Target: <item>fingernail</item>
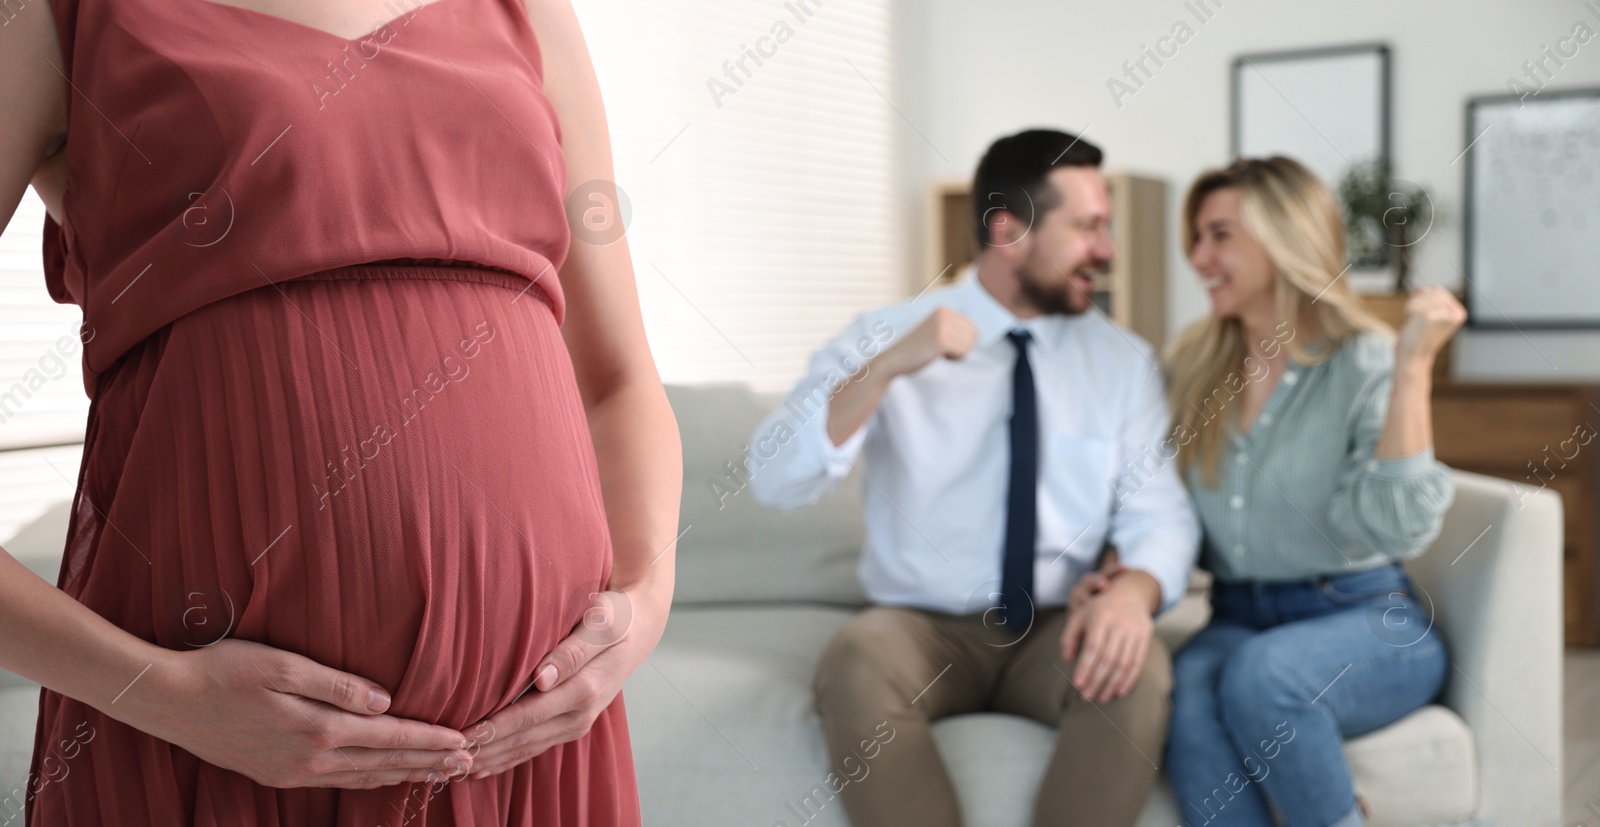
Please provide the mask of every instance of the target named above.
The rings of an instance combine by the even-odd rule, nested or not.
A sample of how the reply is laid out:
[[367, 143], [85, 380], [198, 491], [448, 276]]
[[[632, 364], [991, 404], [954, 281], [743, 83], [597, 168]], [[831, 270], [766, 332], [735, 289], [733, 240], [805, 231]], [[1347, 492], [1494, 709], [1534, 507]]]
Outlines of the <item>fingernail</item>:
[[368, 705], [369, 711], [376, 712], [380, 712], [388, 706], [390, 700], [387, 694], [378, 689], [374, 688], [369, 690], [369, 701]]
[[476, 780], [480, 780], [486, 777], [490, 774], [490, 770], [483, 770], [474, 775], [473, 778]]
[[472, 743], [469, 739], [463, 738], [457, 749], [464, 750], [470, 749]]
[[536, 679], [536, 683], [541, 683], [541, 689], [547, 689], [557, 680], [557, 671], [553, 664], [547, 664], [539, 673]]
[[430, 785], [437, 784], [442, 777], [438, 771], [430, 771], [426, 777], [425, 784]]

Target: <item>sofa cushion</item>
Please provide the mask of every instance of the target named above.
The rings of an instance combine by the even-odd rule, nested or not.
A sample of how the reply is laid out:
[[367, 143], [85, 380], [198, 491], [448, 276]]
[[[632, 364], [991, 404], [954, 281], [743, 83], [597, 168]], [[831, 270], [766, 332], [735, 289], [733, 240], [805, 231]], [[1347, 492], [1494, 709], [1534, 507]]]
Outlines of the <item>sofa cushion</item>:
[[71, 513], [71, 498], [67, 497], [53, 503], [39, 515], [24, 525], [11, 537], [3, 541], [3, 546], [12, 556], [22, 560], [49, 582], [55, 583], [65, 546], [67, 529]]
[[[649, 661], [630, 678], [624, 689], [645, 822], [660, 827], [722, 823], [847, 827], [842, 805], [828, 782], [826, 751], [809, 689], [817, 655], [853, 610], [827, 607], [779, 606], [754, 607], [675, 606], [663, 638]], [[1375, 808], [1374, 825], [1447, 823], [1468, 818], [1477, 795], [1472, 737], [1460, 719], [1444, 707], [1427, 707], [1389, 727], [1345, 744], [1360, 791]], [[968, 825], [1024, 825], [1055, 736], [1054, 728], [1013, 716], [988, 713], [956, 716], [935, 722], [932, 735], [956, 785]], [[1178, 822], [1178, 810], [1164, 779], [1139, 820], [1140, 827], [1170, 827]], [[1186, 638], [1193, 628], [1164, 619], [1163, 639]], [[1203, 622], [1203, 613], [1184, 616]]]
[[852, 475], [812, 506], [791, 512], [775, 512], [757, 503], [747, 488], [749, 472], [744, 463], [746, 446], [763, 417], [782, 403], [782, 396], [756, 393], [740, 383], [694, 387], [667, 385], [667, 395], [674, 410], [683, 446], [684, 474], [676, 563], [675, 604], [783, 601], [807, 601], [858, 606], [866, 601], [856, 576], [864, 530], [860, 476]]
[[1478, 786], [1476, 744], [1471, 731], [1463, 719], [1447, 706], [1426, 706], [1396, 724], [1346, 742], [1345, 749], [1357, 787], [1373, 812], [1382, 816], [1373, 820], [1374, 826], [1453, 823], [1469, 820], [1476, 810]]
[[16, 823], [21, 824], [20, 815], [27, 792], [28, 773], [35, 733], [40, 688], [35, 684], [21, 682], [0, 689], [0, 824], [8, 823], [12, 817], [16, 817]]

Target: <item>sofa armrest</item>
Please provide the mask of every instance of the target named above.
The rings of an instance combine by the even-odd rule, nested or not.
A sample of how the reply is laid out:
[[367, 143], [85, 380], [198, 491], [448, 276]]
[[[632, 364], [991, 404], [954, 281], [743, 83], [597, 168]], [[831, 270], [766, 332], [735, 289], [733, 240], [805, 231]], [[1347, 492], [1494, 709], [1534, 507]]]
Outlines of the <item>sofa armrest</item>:
[[1455, 471], [1456, 495], [1438, 539], [1425, 554], [1406, 565], [1448, 646], [1452, 662], [1444, 699], [1472, 728], [1477, 749], [1480, 791], [1477, 817], [1488, 823], [1504, 825], [1560, 825], [1562, 744], [1561, 676], [1563, 660], [1562, 574], [1563, 518], [1561, 498], [1556, 493], [1482, 475]]

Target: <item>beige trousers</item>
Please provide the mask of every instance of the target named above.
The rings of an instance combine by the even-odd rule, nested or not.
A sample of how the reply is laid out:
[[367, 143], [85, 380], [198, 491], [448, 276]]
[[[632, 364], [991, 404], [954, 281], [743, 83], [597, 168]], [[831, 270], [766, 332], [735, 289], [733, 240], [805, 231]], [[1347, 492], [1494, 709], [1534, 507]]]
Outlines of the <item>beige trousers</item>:
[[1022, 715], [1059, 728], [1059, 736], [1033, 805], [1034, 827], [1133, 825], [1155, 783], [1168, 726], [1171, 674], [1169, 653], [1159, 640], [1152, 640], [1143, 672], [1131, 694], [1102, 705], [1087, 700], [1070, 685], [1073, 663], [1063, 660], [1061, 645], [1066, 609], [1042, 609], [1021, 638], [982, 613], [955, 615], [901, 607], [874, 606], [856, 615], [831, 639], [821, 655], [813, 684], [815, 707], [822, 719], [833, 773], [862, 780], [838, 790], [853, 827], [957, 827], [963, 823], [955, 791], [931, 737], [930, 722], [954, 714], [993, 711]]

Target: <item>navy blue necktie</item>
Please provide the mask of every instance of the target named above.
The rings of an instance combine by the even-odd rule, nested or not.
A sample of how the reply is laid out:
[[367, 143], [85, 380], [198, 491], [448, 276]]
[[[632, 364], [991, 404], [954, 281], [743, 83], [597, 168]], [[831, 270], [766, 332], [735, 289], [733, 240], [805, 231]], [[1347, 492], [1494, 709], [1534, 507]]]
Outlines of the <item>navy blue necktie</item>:
[[1039, 432], [1034, 379], [1028, 355], [1029, 332], [1023, 328], [1007, 332], [1007, 337], [1016, 348], [1017, 354], [1012, 380], [1013, 404], [1009, 426], [1010, 464], [1001, 590], [1005, 624], [1018, 634], [1028, 630], [1033, 614], [1032, 599], [1037, 521], [1038, 451]]

